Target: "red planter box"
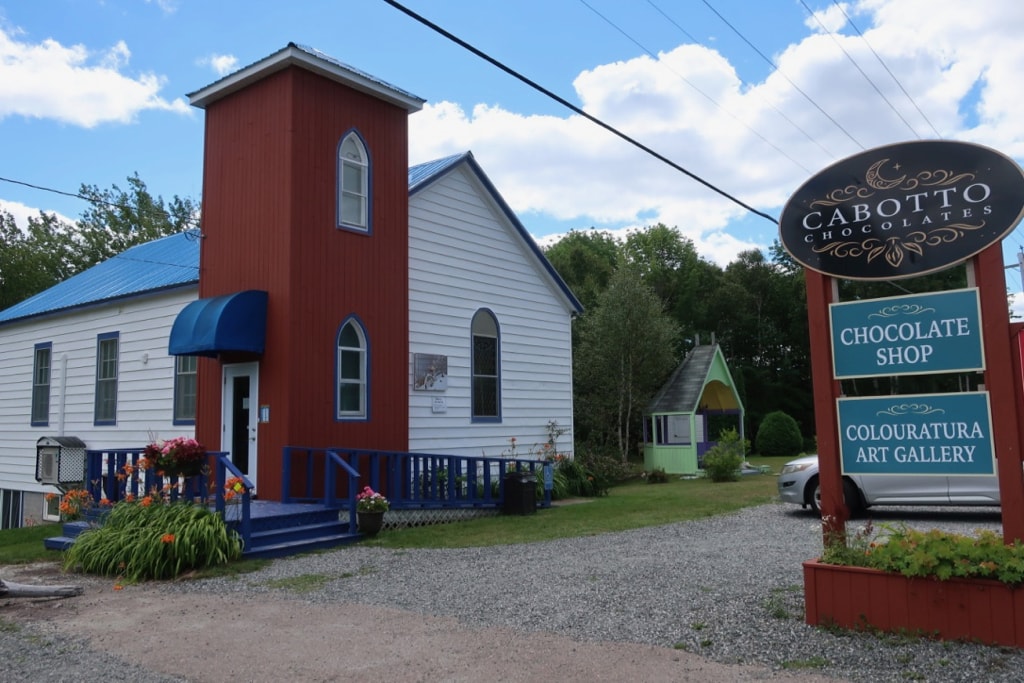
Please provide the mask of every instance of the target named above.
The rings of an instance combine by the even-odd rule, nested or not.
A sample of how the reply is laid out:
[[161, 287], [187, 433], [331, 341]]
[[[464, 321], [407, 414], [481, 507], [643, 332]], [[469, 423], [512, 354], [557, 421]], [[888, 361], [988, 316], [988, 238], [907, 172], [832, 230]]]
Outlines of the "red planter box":
[[830, 625], [853, 629], [875, 628], [885, 631], [911, 631], [945, 640], [967, 640], [985, 643], [1024, 647], [1024, 588], [1015, 588], [996, 581], [980, 579], [952, 579], [944, 581], [922, 578], [911, 578], [867, 568], [829, 565], [809, 560], [803, 564], [805, 590], [806, 622], [812, 625]]

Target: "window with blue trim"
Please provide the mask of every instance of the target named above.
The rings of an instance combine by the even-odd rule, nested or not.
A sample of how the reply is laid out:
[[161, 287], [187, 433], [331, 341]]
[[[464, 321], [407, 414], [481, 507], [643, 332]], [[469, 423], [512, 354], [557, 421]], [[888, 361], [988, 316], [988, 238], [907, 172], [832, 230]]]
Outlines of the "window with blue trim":
[[174, 400], [174, 411], [173, 420], [174, 424], [194, 424], [196, 415], [197, 393], [197, 374], [198, 358], [194, 356], [176, 356], [175, 367]]
[[114, 425], [116, 421], [118, 379], [119, 332], [99, 334], [97, 340], [96, 371], [94, 409], [94, 425]]
[[349, 320], [342, 327], [338, 335], [337, 348], [337, 419], [354, 419], [366, 417], [367, 393], [367, 351], [366, 336], [360, 325], [354, 320]]
[[500, 346], [497, 320], [491, 312], [482, 309], [475, 313], [472, 323], [472, 419], [484, 421], [496, 421], [500, 419], [500, 373], [499, 352]]
[[32, 394], [30, 425], [35, 426], [47, 426], [48, 422], [50, 402], [52, 351], [52, 342], [36, 344], [34, 350]]
[[340, 227], [367, 232], [369, 228], [368, 212], [369, 194], [369, 162], [365, 146], [357, 133], [352, 132], [344, 137], [339, 147], [338, 160], [338, 223]]

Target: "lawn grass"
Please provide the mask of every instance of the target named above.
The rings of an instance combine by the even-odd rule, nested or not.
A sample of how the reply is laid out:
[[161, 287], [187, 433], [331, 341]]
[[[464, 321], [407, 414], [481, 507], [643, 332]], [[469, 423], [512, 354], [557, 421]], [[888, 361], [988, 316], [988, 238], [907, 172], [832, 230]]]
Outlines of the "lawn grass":
[[[672, 523], [732, 512], [742, 508], [769, 502], [777, 497], [776, 478], [773, 474], [743, 475], [738, 482], [714, 483], [707, 479], [681, 479], [675, 475], [665, 484], [649, 484], [644, 481], [636, 481], [614, 487], [607, 496], [585, 500], [577, 504], [557, 505], [530, 515], [485, 517], [454, 523], [389, 531], [363, 543], [390, 548], [454, 548], [532, 542], [597, 534]], [[781, 459], [749, 458], [753, 465], [768, 465], [776, 475], [782, 463]]]
[[56, 523], [46, 523], [15, 529], [0, 530], [0, 565], [23, 564], [45, 561], [56, 561], [62, 558], [61, 552], [44, 549], [43, 539], [61, 535], [60, 525]]
[[[608, 495], [541, 510], [534, 514], [510, 516], [501, 515], [452, 523], [389, 531], [362, 543], [386, 548], [452, 548], [541, 541], [569, 537], [586, 536], [697, 519], [730, 512], [771, 501], [777, 497], [776, 478], [781, 466], [791, 458], [752, 458], [748, 461], [754, 465], [766, 465], [772, 469], [770, 474], [742, 476], [739, 482], [714, 483], [707, 479], [683, 479], [671, 475], [668, 484], [651, 484], [638, 480], [613, 487]], [[43, 539], [59, 535], [60, 529], [58, 524], [42, 524], [18, 529], [0, 530], [0, 565], [62, 560], [62, 553], [44, 549]], [[250, 571], [263, 565], [266, 561], [242, 560], [218, 571], [227, 574]]]

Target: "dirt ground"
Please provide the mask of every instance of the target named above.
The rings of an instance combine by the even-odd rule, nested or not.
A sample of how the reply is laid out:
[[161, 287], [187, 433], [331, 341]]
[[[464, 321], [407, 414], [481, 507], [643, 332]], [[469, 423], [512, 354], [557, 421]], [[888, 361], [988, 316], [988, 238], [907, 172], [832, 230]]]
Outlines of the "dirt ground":
[[314, 605], [295, 599], [260, 596], [241, 601], [236, 597], [166, 591], [150, 583], [114, 589], [112, 580], [61, 573], [56, 564], [0, 567], [0, 578], [15, 583], [83, 586], [83, 595], [66, 598], [0, 598], [0, 621], [34, 624], [33, 628], [87, 639], [92, 649], [119, 656], [155, 671], [203, 682], [236, 681], [333, 681], [357, 677], [398, 682], [429, 681], [462, 682], [487, 680], [517, 682], [550, 681], [699, 681], [704, 682], [765, 680], [816, 683], [832, 680], [818, 676], [772, 671], [767, 668], [718, 664], [684, 651], [618, 642], [582, 643], [554, 633], [521, 633], [499, 628], [470, 628], [454, 619], [357, 604]]

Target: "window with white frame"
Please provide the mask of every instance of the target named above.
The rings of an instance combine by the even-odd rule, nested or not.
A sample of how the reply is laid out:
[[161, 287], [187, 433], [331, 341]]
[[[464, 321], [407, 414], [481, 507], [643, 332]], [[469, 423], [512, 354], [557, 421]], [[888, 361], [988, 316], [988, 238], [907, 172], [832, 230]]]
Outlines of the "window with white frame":
[[342, 326], [337, 339], [337, 419], [361, 419], [367, 416], [367, 348], [365, 332], [356, 320], [350, 319]]
[[500, 386], [499, 337], [497, 320], [491, 312], [481, 309], [474, 316], [472, 322], [472, 387], [472, 420], [477, 421], [500, 421]]
[[35, 345], [34, 350], [32, 394], [30, 425], [35, 426], [47, 426], [49, 416], [51, 377], [52, 343], [48, 342]]
[[194, 356], [176, 356], [175, 366], [174, 399], [174, 411], [173, 420], [174, 424], [194, 424], [196, 415], [197, 375], [198, 358]]
[[357, 133], [352, 132], [344, 137], [339, 147], [338, 162], [338, 223], [340, 227], [362, 231], [368, 231], [369, 227], [368, 211], [369, 193], [369, 163], [365, 146]]
[[119, 332], [99, 334], [97, 339], [96, 372], [94, 410], [94, 425], [112, 425], [116, 423], [118, 376]]

